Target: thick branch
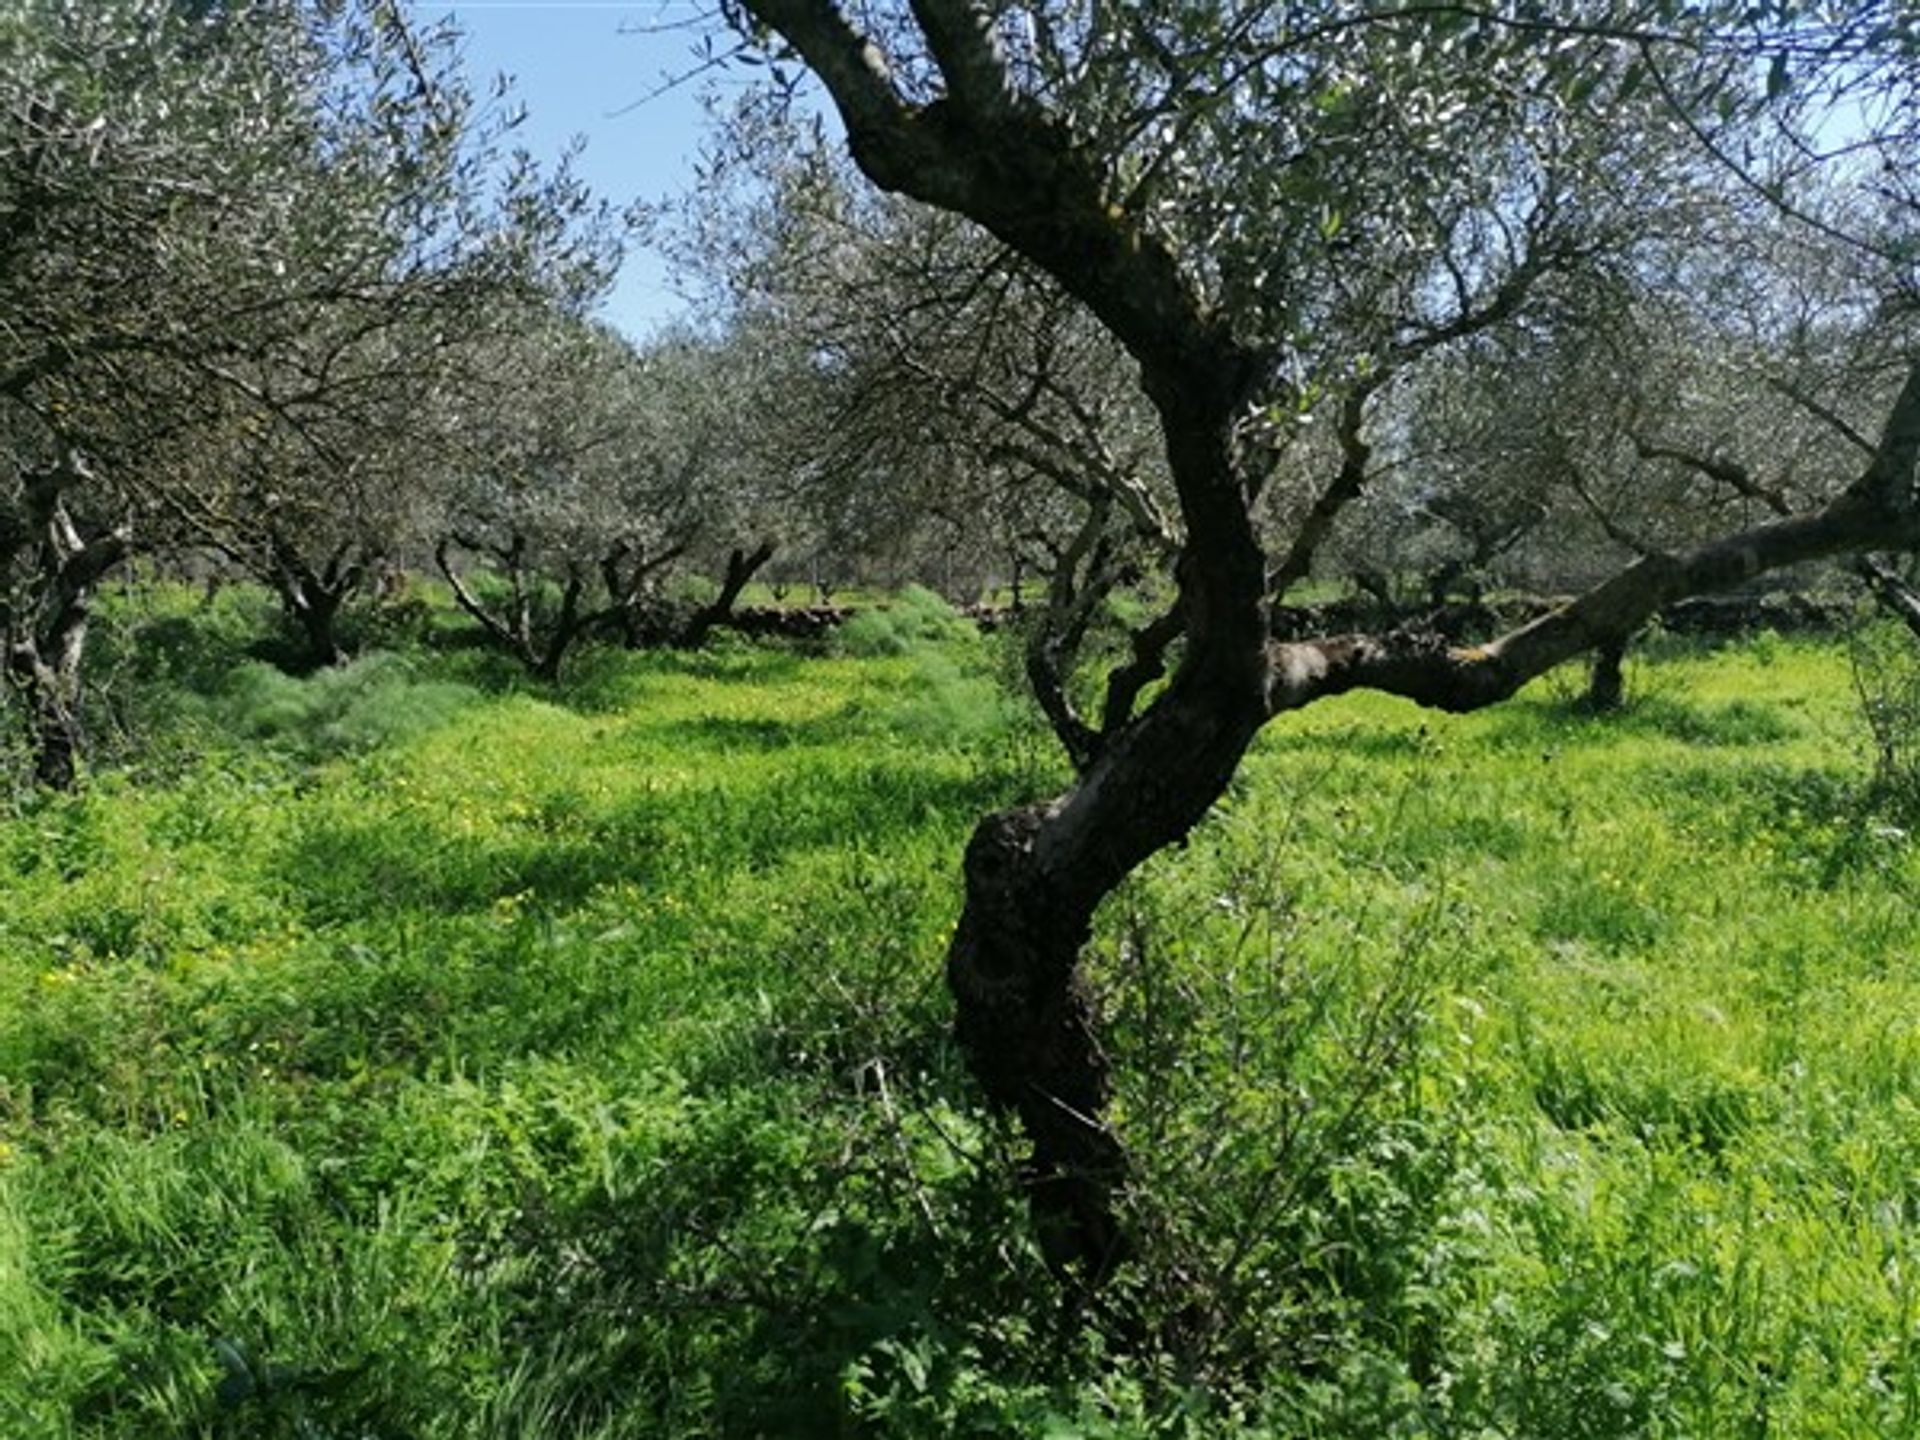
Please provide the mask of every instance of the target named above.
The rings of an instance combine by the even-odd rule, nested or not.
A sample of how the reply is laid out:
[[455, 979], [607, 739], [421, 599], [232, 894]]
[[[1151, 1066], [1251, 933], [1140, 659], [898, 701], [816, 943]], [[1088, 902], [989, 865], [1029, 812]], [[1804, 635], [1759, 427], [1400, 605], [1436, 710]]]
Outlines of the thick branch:
[[450, 587], [458, 606], [499, 644], [531, 665], [535, 662], [528, 656], [511, 628], [502, 622], [486, 608], [466, 585], [450, 558], [451, 541], [443, 538], [435, 545], [434, 556], [437, 565]]
[[[610, 604], [609, 609], [614, 612], [632, 606], [639, 598], [649, 578], [685, 553], [691, 543], [690, 538], [674, 542], [650, 557], [624, 542], [619, 542], [602, 557], [600, 568]], [[630, 555], [633, 559], [632, 567], [623, 574], [621, 567]]]
[[686, 649], [699, 648], [713, 629], [729, 620], [740, 595], [755, 574], [771, 560], [775, 552], [774, 542], [764, 541], [751, 552], [737, 547], [730, 552], [718, 595], [711, 603], [698, 609], [674, 641], [676, 647]]
[[877, 45], [854, 29], [830, 0], [751, 0], [745, 9], [784, 37], [828, 89], [847, 126], [850, 141], [857, 146], [863, 133], [882, 133], [903, 124], [907, 110], [894, 87], [885, 59]]
[[[1684, 596], [1718, 590], [1787, 565], [1869, 550], [1920, 549], [1920, 513], [1915, 504], [1916, 465], [1920, 460], [1920, 362], [1914, 363], [1867, 468], [1838, 498], [1816, 513], [1785, 517], [1705, 544], [1680, 556], [1650, 554], [1573, 602], [1485, 646], [1457, 650], [1417, 635], [1349, 636], [1273, 647], [1268, 713], [1296, 708], [1326, 696], [1360, 688], [1378, 689], [1446, 710], [1468, 711], [1505, 699], [1531, 679], [1586, 649], [1628, 636], [1664, 605]], [[1728, 483], [1752, 480], [1723, 465]]]
[[1789, 381], [1778, 378], [1769, 378], [1766, 383], [1769, 387], [1797, 404], [1841, 435], [1850, 445], [1870, 456], [1876, 451], [1873, 443], [1833, 408]]
[[1143, 387], [1160, 414], [1188, 547], [1176, 574], [1193, 641], [1184, 658], [1195, 687], [1215, 691], [1234, 710], [1258, 711], [1267, 568], [1247, 509], [1252, 465], [1236, 424], [1269, 369], [1262, 356], [1236, 342], [1224, 318], [1212, 312], [1190, 284], [1164, 238], [1113, 202], [1100, 158], [1079, 148], [1068, 126], [1028, 103], [983, 106], [961, 88], [924, 107], [909, 108], [887, 81], [884, 63], [829, 0], [747, 0], [746, 9], [784, 34], [826, 84], [846, 122], [854, 160], [875, 184], [968, 217], [1044, 270], [1084, 304], [1141, 365]]
[[911, 7], [951, 92], [976, 112], [989, 117], [1009, 114], [1015, 102], [1005, 58], [993, 34], [990, 18], [965, 0], [911, 0]]
[[1363, 433], [1367, 401], [1374, 387], [1357, 386], [1349, 392], [1342, 405], [1338, 433], [1343, 460], [1334, 478], [1318, 497], [1296, 531], [1295, 538], [1286, 556], [1270, 575], [1268, 586], [1270, 598], [1277, 602], [1307, 574], [1318, 551], [1341, 511], [1362, 492], [1372, 451]]
[[597, 623], [599, 616], [592, 614], [582, 615], [579, 607], [586, 579], [579, 564], [569, 564], [558, 615], [551, 629], [545, 650], [536, 657], [534, 669], [538, 677], [551, 681], [558, 680], [564, 657], [576, 639]]
[[[1653, 445], [1635, 438], [1636, 449], [1643, 458], [1666, 459], [1695, 470], [1766, 506], [1779, 516], [1790, 516], [1792, 509], [1781, 492], [1756, 480], [1742, 465], [1717, 457], [1703, 457], [1678, 448]], [[1864, 553], [1852, 557], [1848, 566], [1867, 586], [1869, 591], [1884, 610], [1920, 635], [1920, 596], [1892, 571]], [[1837, 417], [1817, 410], [1859, 448], [1865, 449], [1876, 465], [1880, 463], [1881, 448], [1872, 444]], [[1791, 397], [1812, 408], [1814, 402], [1776, 385]]]
[[1867, 584], [1881, 607], [1904, 624], [1916, 637], [1920, 639], [1920, 594], [1889, 568], [1869, 556], [1863, 555], [1856, 558], [1853, 568]]
[[1699, 473], [1744, 497], [1762, 503], [1776, 514], [1785, 515], [1792, 513], [1792, 508], [1778, 492], [1762, 484], [1742, 465], [1719, 456], [1703, 455], [1676, 447], [1653, 443], [1639, 437], [1633, 437], [1636, 452], [1642, 460], [1667, 460]]
[[[1233, 413], [1258, 369], [1187, 284], [1164, 241], [1109, 203], [1095, 159], [1078, 151], [1065, 127], [999, 89], [988, 99], [949, 73], [949, 95], [925, 107], [909, 107], [894, 89], [877, 46], [858, 33], [830, 0], [748, 0], [746, 9], [784, 35], [825, 83], [848, 128], [849, 147], [858, 166], [878, 186], [969, 217], [1050, 274], [1090, 309], [1144, 366], [1158, 402], [1164, 387], [1182, 388], [1204, 374], [1210, 382], [1231, 374], [1231, 393], [1216, 396], [1223, 413]], [[939, 29], [927, 32], [930, 49], [964, 45], [963, 30], [984, 44], [975, 12], [950, 0], [924, 0], [919, 8], [938, 13]], [[970, 74], [972, 64], [956, 59], [959, 75]]]
[[1650, 554], [1574, 601], [1485, 646], [1451, 649], [1429, 635], [1348, 636], [1273, 646], [1268, 710], [1274, 714], [1355, 689], [1376, 689], [1445, 710], [1465, 712], [1499, 702], [1552, 667], [1598, 645], [1633, 634], [1663, 606], [1685, 596], [1719, 590], [1783, 566], [1864, 550], [1920, 545], [1920, 527], [1909, 520], [1904, 530], [1889, 525], [1889, 518], [1849, 493], [1818, 513], [1771, 522], [1704, 545], [1679, 556]]
[[1177, 605], [1133, 632], [1129, 636], [1131, 655], [1127, 662], [1113, 669], [1108, 677], [1102, 715], [1102, 731], [1109, 736], [1130, 721], [1140, 693], [1165, 673], [1167, 651], [1184, 632], [1184, 619]]
[[1910, 363], [1907, 379], [1895, 401], [1888, 421], [1868, 468], [1850, 491], [1878, 506], [1907, 525], [1913, 525], [1916, 509], [1920, 507], [1920, 356]]

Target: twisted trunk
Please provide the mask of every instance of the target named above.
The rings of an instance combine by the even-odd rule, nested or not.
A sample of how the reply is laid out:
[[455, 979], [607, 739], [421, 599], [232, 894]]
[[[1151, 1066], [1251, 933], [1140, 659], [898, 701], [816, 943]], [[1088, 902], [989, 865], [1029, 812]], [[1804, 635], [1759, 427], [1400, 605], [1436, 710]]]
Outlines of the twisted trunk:
[[77, 784], [79, 760], [86, 744], [80, 704], [79, 655], [84, 643], [84, 624], [75, 631], [70, 661], [63, 657], [53, 665], [42, 660], [31, 644], [16, 644], [9, 657], [9, 677], [24, 701], [26, 734], [33, 758], [34, 783], [50, 789], [69, 790]]
[[775, 551], [774, 544], [768, 540], [750, 552], [737, 548], [729, 554], [719, 593], [712, 602], [699, 608], [690, 618], [673, 642], [678, 649], [696, 649], [703, 645], [713, 629], [730, 621], [741, 593], [756, 573], [770, 561]]
[[339, 636], [339, 619], [344, 606], [365, 580], [366, 568], [352, 559], [344, 548], [331, 555], [323, 567], [313, 566], [285, 536], [271, 536], [271, 581], [287, 615], [297, 627], [305, 644], [305, 662], [315, 670], [343, 664], [349, 658]]
[[1127, 1170], [1124, 1147], [1104, 1119], [1111, 1088], [1108, 1060], [1100, 1044], [1098, 1005], [1079, 962], [1100, 903], [1142, 860], [1191, 831], [1223, 792], [1260, 723], [1258, 696], [1226, 679], [1183, 670], [1184, 694], [1154, 706], [1095, 761], [1074, 789], [1050, 803], [1015, 808], [987, 816], [974, 831], [964, 859], [965, 904], [946, 959], [946, 977], [956, 1005], [956, 1034], [990, 1104], [1016, 1114], [1033, 1148], [1021, 1175], [1049, 1264], [1097, 1282], [1125, 1255], [1124, 1235], [1113, 1206]]
[[130, 553], [131, 533], [127, 525], [84, 532], [68, 509], [66, 491], [87, 477], [78, 454], [68, 451], [55, 467], [26, 477], [22, 525], [10, 529], [0, 555], [0, 642], [4, 642], [6, 678], [21, 697], [36, 782], [51, 789], [71, 789], [77, 781], [85, 740], [82, 712], [84, 656], [95, 596], [104, 577]]
[[1629, 641], [1626, 636], [1604, 640], [1594, 650], [1588, 688], [1584, 703], [1587, 709], [1596, 714], [1610, 713], [1620, 709], [1624, 701], [1624, 660]]
[[1096, 1282], [1124, 1257], [1124, 1238], [1114, 1204], [1127, 1172], [1124, 1146], [1104, 1121], [1110, 1086], [1108, 1062], [1099, 1041], [1097, 1003], [1079, 962], [1099, 905], [1142, 861], [1188, 834], [1222, 794], [1267, 715], [1266, 562], [1242, 505], [1246, 461], [1235, 424], [1238, 357], [1230, 348], [1217, 352], [1211, 373], [1148, 371], [1174, 471], [1181, 478], [1188, 526], [1208, 548], [1189, 548], [1176, 576], [1188, 645], [1167, 689], [1138, 716], [1114, 713], [1071, 790], [1051, 802], [991, 814], [975, 830], [964, 861], [965, 904], [946, 960], [958, 1038], [991, 1104], [1016, 1114], [1032, 1147], [1022, 1178], [1046, 1257], [1055, 1268]]

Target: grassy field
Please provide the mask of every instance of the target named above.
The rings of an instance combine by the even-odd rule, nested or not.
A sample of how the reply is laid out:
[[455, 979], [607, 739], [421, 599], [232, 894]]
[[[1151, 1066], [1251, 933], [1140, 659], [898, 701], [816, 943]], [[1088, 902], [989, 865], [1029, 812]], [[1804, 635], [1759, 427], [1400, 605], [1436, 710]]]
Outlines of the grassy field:
[[1920, 1436], [1920, 859], [1903, 813], [1872, 803], [1845, 655], [1777, 640], [1642, 663], [1626, 715], [1585, 720], [1551, 679], [1497, 712], [1452, 719], [1372, 696], [1326, 704], [1274, 726], [1213, 821], [1131, 884], [1103, 915], [1096, 959], [1121, 1085], [1115, 1116], [1134, 1146], [1140, 1263], [1091, 1308], [1062, 1299], [1032, 1252], [1008, 1178], [1019, 1147], [979, 1108], [947, 1040], [938, 958], [956, 910], [957, 851], [978, 812], [1059, 783], [1062, 771], [976, 641], [920, 640], [865, 659], [734, 648], [707, 655], [588, 655], [559, 691], [529, 689], [477, 656], [376, 657], [306, 682], [246, 666], [181, 611], [115, 652], [149, 741], [74, 799], [18, 799], [0, 822], [0, 1436], [609, 1437], [792, 1435], [1858, 1437]]

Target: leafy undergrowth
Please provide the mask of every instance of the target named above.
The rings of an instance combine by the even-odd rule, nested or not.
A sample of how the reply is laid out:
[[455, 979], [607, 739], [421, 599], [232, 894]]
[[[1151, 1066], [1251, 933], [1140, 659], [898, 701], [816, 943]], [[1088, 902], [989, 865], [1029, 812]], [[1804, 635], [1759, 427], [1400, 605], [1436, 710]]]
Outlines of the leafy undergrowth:
[[589, 656], [561, 691], [488, 693], [445, 657], [296, 682], [230, 670], [203, 678], [191, 738], [165, 773], [103, 773], [81, 798], [25, 803], [0, 824], [0, 1436], [568, 1437], [757, 1435], [1886, 1436], [1920, 1432], [1920, 936], [1913, 841], [1871, 803], [1843, 653], [1776, 643], [1645, 666], [1635, 707], [1612, 721], [1580, 717], [1549, 684], [1490, 714], [1455, 719], [1355, 696], [1274, 725], [1216, 817], [1108, 906], [1094, 956], [1120, 1082], [1114, 1116], [1134, 1145], [1136, 1264], [1093, 1306], [1064, 1299], [1038, 1262], [1010, 1188], [1018, 1146], [978, 1105], [947, 1039], [938, 959], [956, 910], [956, 856], [975, 815], [1062, 780], [1033, 729], [997, 698], [969, 641], [904, 636], [872, 657], [823, 659], [738, 648], [707, 656]]

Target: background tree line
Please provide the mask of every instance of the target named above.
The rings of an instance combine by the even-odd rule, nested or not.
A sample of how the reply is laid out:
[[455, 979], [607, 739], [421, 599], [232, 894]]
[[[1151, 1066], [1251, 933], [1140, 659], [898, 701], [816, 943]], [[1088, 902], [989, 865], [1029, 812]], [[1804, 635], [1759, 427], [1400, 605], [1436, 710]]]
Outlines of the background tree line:
[[[330, 665], [346, 655], [359, 613], [393, 595], [405, 574], [440, 572], [483, 633], [546, 676], [584, 633], [697, 643], [782, 534], [766, 479], [782, 465], [753, 416], [783, 360], [761, 337], [686, 331], [638, 347], [589, 317], [620, 259], [628, 220], [571, 177], [512, 149], [515, 114], [504, 93], [479, 93], [457, 67], [453, 30], [415, 25], [395, 6], [117, 0], [105, 5], [20, 4], [0, 19], [0, 424], [9, 452], [0, 487], [0, 636], [6, 655], [6, 706], [23, 722], [40, 782], [71, 785], [82, 746], [87, 629], [100, 584], [127, 568], [199, 578], [245, 577], [270, 589], [283, 609], [300, 666]], [[673, 568], [713, 573], [718, 594], [674, 608], [662, 599]]]

